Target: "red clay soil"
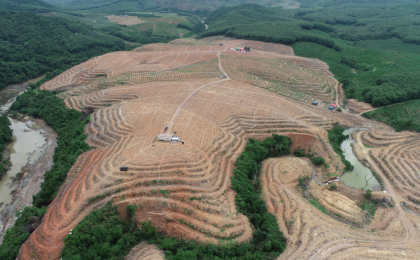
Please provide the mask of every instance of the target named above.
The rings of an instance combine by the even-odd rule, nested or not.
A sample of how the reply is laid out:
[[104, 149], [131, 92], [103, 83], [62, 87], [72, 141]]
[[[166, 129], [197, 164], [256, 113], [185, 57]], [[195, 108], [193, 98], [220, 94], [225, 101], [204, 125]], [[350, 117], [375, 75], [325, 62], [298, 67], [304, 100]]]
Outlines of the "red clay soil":
[[[128, 202], [139, 207], [135, 214], [139, 222], [151, 220], [158, 230], [173, 236], [215, 243], [222, 241], [248, 242], [253, 234], [247, 218], [236, 211], [234, 193], [230, 188], [230, 180], [236, 159], [243, 150], [249, 137], [261, 138], [275, 133], [289, 135], [293, 140], [292, 150], [298, 147], [310, 148], [323, 157], [329, 157], [331, 170], [341, 169], [341, 161], [328, 143], [325, 130], [337, 123], [350, 126], [376, 127], [374, 123], [357, 115], [335, 112], [300, 101], [303, 96], [301, 92], [293, 92], [295, 80], [284, 81], [284, 94], [276, 94], [278, 90], [260, 75], [241, 70], [245, 56], [251, 68], [261, 63], [261, 59], [272, 59], [270, 70], [266, 70], [267, 77], [300, 79], [303, 71], [309, 76], [302, 83], [308, 94], [312, 85], [316, 93], [318, 83], [328, 77], [328, 66], [320, 61], [277, 53], [277, 48], [285, 50], [291, 47], [256, 43], [256, 51], [249, 53], [234, 52], [226, 49], [239, 43], [235, 40], [225, 46], [213, 45], [186, 46], [157, 44], [142, 47], [138, 52], [121, 52], [104, 55], [88, 61], [69, 70], [43, 85], [42, 90], [69, 89], [60, 94], [68, 107], [82, 111], [86, 106], [96, 108], [85, 129], [88, 144], [94, 148], [80, 156], [45, 215], [43, 222], [23, 245], [18, 259], [58, 259], [63, 246], [63, 238], [92, 210], [102, 207], [108, 201], [113, 201], [122, 213]], [[377, 233], [367, 233], [364, 229], [353, 230], [349, 225], [336, 220], [320, 211], [298, 194], [296, 188], [298, 175], [312, 173], [309, 162], [294, 158], [281, 161], [274, 160], [265, 166], [263, 185], [267, 206], [276, 216], [289, 241], [286, 251], [280, 258], [287, 259], [350, 259], [361, 252], [371, 258], [384, 252], [398, 258], [398, 250], [403, 249], [410, 258], [416, 243], [406, 240], [417, 238], [407, 213], [399, 207], [379, 211], [381, 219], [374, 218], [366, 228], [377, 229]], [[311, 190], [331, 212], [363, 215], [345, 195], [336, 195], [311, 184]], [[416, 146], [394, 143], [396, 150], [386, 148], [373, 154], [381, 160], [385, 153], [398, 153], [403, 164], [393, 159], [389, 171], [398, 172], [402, 169], [416, 169], [420, 154], [410, 155], [403, 152]], [[158, 142], [157, 137], [166, 127], [170, 127], [167, 132], [181, 137], [185, 144]], [[280, 70], [275, 67], [289, 62], [296, 70]], [[88, 203], [89, 199], [102, 194], [112, 194], [102, 199]], [[404, 182], [404, 189], [417, 196], [409, 183]], [[395, 204], [402, 199], [391, 192]], [[128, 166], [129, 171], [119, 172], [120, 166]], [[384, 138], [384, 133], [378, 132], [378, 138]], [[340, 198], [334, 208], [334, 197]], [[395, 136], [392, 141], [407, 137]], [[106, 79], [97, 75], [107, 73]], [[219, 78], [226, 73], [229, 78]], [[395, 180], [403, 182], [403, 176]]]

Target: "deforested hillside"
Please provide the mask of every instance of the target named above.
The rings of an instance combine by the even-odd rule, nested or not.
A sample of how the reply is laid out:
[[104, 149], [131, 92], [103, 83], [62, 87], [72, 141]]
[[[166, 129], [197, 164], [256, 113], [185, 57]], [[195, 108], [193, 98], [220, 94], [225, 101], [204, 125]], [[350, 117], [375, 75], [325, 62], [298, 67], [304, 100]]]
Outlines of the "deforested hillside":
[[[327, 64], [317, 59], [295, 56], [292, 49], [285, 45], [219, 37], [200, 40], [179, 39], [167, 44], [149, 44], [128, 52], [116, 52], [93, 58], [59, 75], [42, 86], [42, 91], [55, 91], [68, 107], [83, 112], [93, 112], [85, 129], [87, 143], [92, 149], [82, 154], [70, 171], [54, 202], [46, 213], [42, 223], [22, 246], [18, 259], [35, 258], [70, 259], [75, 255], [83, 257], [89, 254], [122, 256], [138, 242], [147, 240], [158, 244], [170, 258], [216, 256], [226, 259], [241, 259], [251, 252], [262, 259], [326, 259], [333, 252], [336, 259], [346, 259], [354, 256], [369, 257], [392, 255], [398, 258], [402, 249], [410, 259], [418, 246], [413, 239], [419, 235], [412, 218], [399, 203], [399, 195], [414, 202], [418, 196], [413, 187], [417, 182], [403, 181], [412, 177], [419, 166], [407, 151], [418, 148], [417, 134], [393, 133], [386, 126], [345, 111], [329, 110], [325, 105], [338, 101], [338, 82], [332, 79]], [[355, 148], [359, 157], [369, 163], [382, 179], [372, 198], [339, 182], [324, 184], [341, 175], [347, 164], [339, 155], [339, 141], [347, 138], [338, 125], [368, 129], [357, 132]], [[98, 232], [109, 233], [113, 229], [99, 230], [112, 219], [111, 227], [123, 230], [115, 236], [121, 241], [128, 241], [123, 246], [108, 238], [92, 245], [80, 243], [80, 236], [98, 237]], [[106, 215], [106, 211], [125, 212], [126, 207], [129, 221], [117, 220], [115, 214]], [[235, 50], [238, 46], [251, 47], [249, 52]], [[223, 245], [223, 241], [239, 243], [234, 247]], [[105, 251], [97, 247], [100, 243], [110, 245]], [[26, 108], [15, 104], [14, 109], [24, 112]], [[321, 102], [318, 106], [310, 105], [315, 99]], [[92, 232], [86, 225], [98, 226]], [[400, 189], [393, 190], [395, 179]], [[165, 143], [167, 136], [175, 141]], [[271, 240], [272, 235], [278, 236], [278, 241]], [[24, 95], [18, 102], [26, 103]], [[412, 210], [418, 211], [417, 207], [410, 204]], [[245, 183], [243, 172], [248, 175]], [[60, 256], [64, 241], [65, 249]], [[386, 188], [387, 195], [380, 190]], [[135, 215], [137, 222], [131, 222]], [[153, 251], [157, 258], [160, 253]]]

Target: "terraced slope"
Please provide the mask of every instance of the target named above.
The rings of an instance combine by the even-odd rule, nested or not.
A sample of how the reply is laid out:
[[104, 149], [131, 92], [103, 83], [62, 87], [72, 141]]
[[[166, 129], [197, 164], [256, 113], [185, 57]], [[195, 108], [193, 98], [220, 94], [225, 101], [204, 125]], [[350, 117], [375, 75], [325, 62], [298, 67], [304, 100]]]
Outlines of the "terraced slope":
[[[329, 144], [326, 129], [337, 123], [350, 126], [376, 127], [374, 123], [357, 115], [344, 114], [308, 104], [314, 97], [331, 99], [336, 83], [331, 78], [324, 62], [293, 56], [291, 50], [287, 55], [263, 50], [273, 50], [273, 44], [241, 41], [245, 45], [255, 44], [255, 50], [249, 53], [234, 52], [229, 48], [239, 44], [237, 40], [225, 41], [226, 46], [201, 44], [197, 46], [174, 44], [145, 46], [135, 52], [118, 52], [95, 58], [66, 72], [41, 87], [50, 90], [66, 90], [58, 95], [65, 100], [67, 106], [79, 110], [92, 106], [95, 111], [85, 129], [88, 144], [94, 148], [80, 156], [40, 225], [23, 246], [18, 259], [58, 259], [63, 245], [63, 239], [73, 227], [91, 211], [112, 200], [116, 205], [136, 204], [142, 207], [135, 213], [139, 221], [150, 219], [159, 231], [165, 231], [167, 235], [215, 243], [222, 241], [249, 241], [253, 231], [247, 218], [236, 211], [234, 192], [229, 187], [235, 160], [243, 149], [249, 137], [262, 139], [274, 133], [290, 136], [294, 142], [292, 148], [305, 147], [325, 158], [330, 167], [313, 169], [311, 164], [296, 157], [271, 159], [264, 163], [262, 180], [268, 209], [277, 216], [279, 224], [289, 239], [287, 250], [280, 258], [287, 259], [324, 259], [333, 251], [335, 259], [348, 259], [359, 254], [359, 250], [351, 249], [360, 243], [368, 243], [366, 247], [377, 250], [384, 242], [393, 253], [404, 247], [407, 240], [418, 236], [408, 231], [413, 225], [398, 205], [393, 209], [381, 209], [366, 228], [378, 230], [379, 237], [375, 237], [361, 228], [355, 228], [321, 212], [300, 196], [296, 188], [298, 175], [321, 176], [330, 172], [343, 170], [344, 166]], [[319, 202], [331, 211], [360, 220], [365, 215], [350, 198], [340, 194], [341, 206], [334, 202], [335, 195], [311, 181], [311, 192], [320, 198]], [[168, 132], [178, 135], [186, 144], [158, 142], [157, 137], [166, 127]], [[276, 45], [274, 49], [287, 50], [288, 46]], [[278, 95], [275, 88], [280, 86], [286, 90]], [[119, 172], [122, 165], [129, 167], [128, 172]], [[107, 74], [106, 78], [96, 78], [97, 74]], [[410, 257], [413, 252], [403, 251]]]

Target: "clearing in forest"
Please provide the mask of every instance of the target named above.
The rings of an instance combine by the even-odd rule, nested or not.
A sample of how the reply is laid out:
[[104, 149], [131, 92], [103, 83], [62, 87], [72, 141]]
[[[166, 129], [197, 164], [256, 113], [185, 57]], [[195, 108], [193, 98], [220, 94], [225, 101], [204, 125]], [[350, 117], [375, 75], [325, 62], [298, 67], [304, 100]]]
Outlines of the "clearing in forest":
[[114, 22], [119, 24], [124, 25], [130, 26], [138, 24], [145, 23], [146, 21], [140, 19], [135, 16], [121, 15], [109, 15], [111, 16], [107, 16], [107, 17], [110, 22]]

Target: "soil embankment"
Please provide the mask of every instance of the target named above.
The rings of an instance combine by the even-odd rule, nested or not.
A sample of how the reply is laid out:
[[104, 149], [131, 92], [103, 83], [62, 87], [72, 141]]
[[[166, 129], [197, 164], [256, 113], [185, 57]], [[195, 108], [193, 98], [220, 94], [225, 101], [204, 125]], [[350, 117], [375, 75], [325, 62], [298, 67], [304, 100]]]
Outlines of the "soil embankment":
[[33, 131], [40, 132], [45, 140], [42, 146], [32, 152], [31, 156], [27, 160], [26, 165], [19, 171], [22, 173], [20, 179], [19, 177], [11, 179], [4, 188], [13, 189], [10, 194], [12, 195], [11, 202], [5, 205], [0, 214], [0, 219], [2, 223], [0, 230], [0, 243], [2, 242], [5, 231], [13, 226], [15, 222], [15, 216], [17, 211], [21, 211], [24, 207], [32, 205], [32, 198], [36, 193], [40, 191], [44, 176], [44, 173], [52, 168], [54, 151], [57, 145], [56, 141], [57, 137], [56, 133], [42, 120], [25, 118], [24, 122], [32, 121], [31, 127]]

